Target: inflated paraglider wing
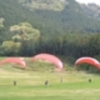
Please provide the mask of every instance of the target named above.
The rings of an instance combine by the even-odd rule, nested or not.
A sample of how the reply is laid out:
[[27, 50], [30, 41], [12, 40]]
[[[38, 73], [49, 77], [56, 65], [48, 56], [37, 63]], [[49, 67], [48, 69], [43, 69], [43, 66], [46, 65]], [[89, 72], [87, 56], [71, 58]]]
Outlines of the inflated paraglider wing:
[[99, 69], [100, 69], [100, 65], [99, 61], [94, 58], [90, 57], [82, 57], [78, 59], [77, 59], [75, 63], [75, 65], [84, 64], [84, 63], [89, 64]]
[[20, 59], [21, 58], [11, 57], [10, 58], [6, 58], [1, 61], [0, 60], [0, 65], [7, 63], [13, 63], [18, 64], [25, 68], [26, 66], [26, 65], [25, 61]]
[[32, 61], [34, 61], [40, 59], [46, 60], [52, 63], [56, 66], [57, 66], [57, 67], [59, 71], [62, 70], [63, 66], [63, 64], [59, 58], [53, 55], [49, 54], [41, 53], [43, 54], [39, 54], [33, 57], [32, 56]]

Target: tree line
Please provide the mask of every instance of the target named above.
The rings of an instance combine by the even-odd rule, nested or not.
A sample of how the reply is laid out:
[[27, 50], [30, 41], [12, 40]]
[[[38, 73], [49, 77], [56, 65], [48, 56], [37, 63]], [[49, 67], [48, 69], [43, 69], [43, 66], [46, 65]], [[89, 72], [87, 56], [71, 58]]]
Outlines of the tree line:
[[66, 35], [61, 35], [63, 36], [55, 35], [50, 37], [49, 35], [49, 37], [45, 36], [41, 36], [41, 34], [34, 42], [34, 39], [26, 40], [27, 39], [20, 40], [14, 39], [3, 41], [3, 42], [0, 47], [0, 55], [5, 56], [32, 56], [39, 53], [48, 53], [58, 55], [62, 55], [67, 57], [68, 56], [72, 56], [76, 58], [83, 56], [90, 56], [92, 57], [100, 55], [100, 34], [91, 35], [85, 34], [86, 35], [76, 34], [68, 34]]

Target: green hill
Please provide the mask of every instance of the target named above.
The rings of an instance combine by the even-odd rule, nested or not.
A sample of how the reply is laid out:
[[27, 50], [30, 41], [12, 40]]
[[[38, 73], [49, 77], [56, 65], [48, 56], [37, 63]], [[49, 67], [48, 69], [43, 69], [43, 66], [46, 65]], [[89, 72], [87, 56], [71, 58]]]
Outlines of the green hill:
[[[98, 20], [88, 17], [86, 13], [85, 14], [81, 6], [74, 0], [24, 0], [0, 0], [0, 19], [4, 19], [1, 21], [0, 26], [4, 26], [0, 28], [0, 55], [4, 55], [9, 56], [13, 55], [14, 56], [18, 55], [25, 56], [31, 56], [38, 53], [43, 52], [52, 53], [52, 54], [73, 56], [77, 57], [85, 55], [95, 56], [100, 54], [100, 48], [99, 43], [100, 39], [99, 38], [100, 36], [96, 34], [100, 32], [100, 23]], [[42, 10], [41, 8], [42, 5]], [[17, 49], [12, 49], [15, 48]]]
[[[31, 23], [34, 27], [39, 29], [43, 34], [50, 34], [61, 33], [59, 34], [65, 33], [66, 35], [66, 31], [69, 32], [75, 33], [76, 32], [80, 33], [89, 32], [91, 33], [96, 32], [100, 32], [99, 26], [100, 28], [100, 23], [98, 21], [91, 18], [88, 18], [82, 10], [79, 4], [77, 3], [73, 0], [66, 0], [66, 5], [61, 3], [61, 0], [55, 1], [53, 3], [53, 0], [49, 0], [49, 3], [47, 2], [43, 5], [46, 5], [46, 8], [41, 10], [42, 9], [37, 9], [36, 10], [34, 5], [37, 5], [38, 7], [39, 8], [39, 4], [40, 6], [46, 1], [42, 0], [29, 0], [29, 1], [34, 2], [32, 6], [28, 7], [27, 6], [29, 3], [28, 0], [26, 0], [28, 2], [25, 2], [25, 0], [21, 0], [20, 1], [20, 2], [17, 0], [8, 0], [10, 1], [4, 0], [0, 0], [0, 17], [3, 17], [5, 20], [5, 25], [8, 29], [9, 26], [17, 24], [21, 22], [27, 22]], [[59, 11], [54, 10], [56, 6], [55, 4], [59, 4], [58, 5], [62, 4], [62, 7], [63, 9]], [[25, 6], [24, 4], [24, 7], [22, 3], [23, 2], [27, 5]], [[54, 4], [53, 8], [51, 9], [50, 6], [52, 6]], [[31, 11], [33, 10], [29, 10], [33, 8], [35, 10]], [[50, 8], [51, 10], [47, 10]], [[65, 2], [64, 0], [63, 2]], [[46, 4], [48, 3], [48, 5]]]

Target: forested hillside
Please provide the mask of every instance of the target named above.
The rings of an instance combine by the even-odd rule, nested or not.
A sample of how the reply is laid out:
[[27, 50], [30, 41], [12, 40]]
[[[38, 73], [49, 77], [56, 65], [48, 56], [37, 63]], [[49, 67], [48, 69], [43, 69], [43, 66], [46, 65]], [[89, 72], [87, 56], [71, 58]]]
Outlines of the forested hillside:
[[88, 17], [84, 12], [80, 5], [74, 0], [47, 0], [45, 3], [45, 0], [0, 0], [0, 55], [3, 56], [32, 56], [38, 53], [44, 52], [53, 54], [58, 55], [74, 57], [87, 56], [96, 56], [100, 54], [100, 23], [98, 20]]

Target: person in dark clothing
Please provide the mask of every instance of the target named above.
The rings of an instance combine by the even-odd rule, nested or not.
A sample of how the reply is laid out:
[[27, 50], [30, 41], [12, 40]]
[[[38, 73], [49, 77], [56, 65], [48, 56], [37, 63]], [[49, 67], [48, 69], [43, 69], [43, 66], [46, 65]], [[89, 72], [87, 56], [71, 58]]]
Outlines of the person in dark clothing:
[[13, 83], [14, 87], [15, 86], [17, 85], [17, 81], [14, 80]]
[[47, 79], [45, 82], [45, 86], [48, 86], [49, 83]]
[[90, 77], [88, 81], [91, 82], [92, 82], [92, 79]]

